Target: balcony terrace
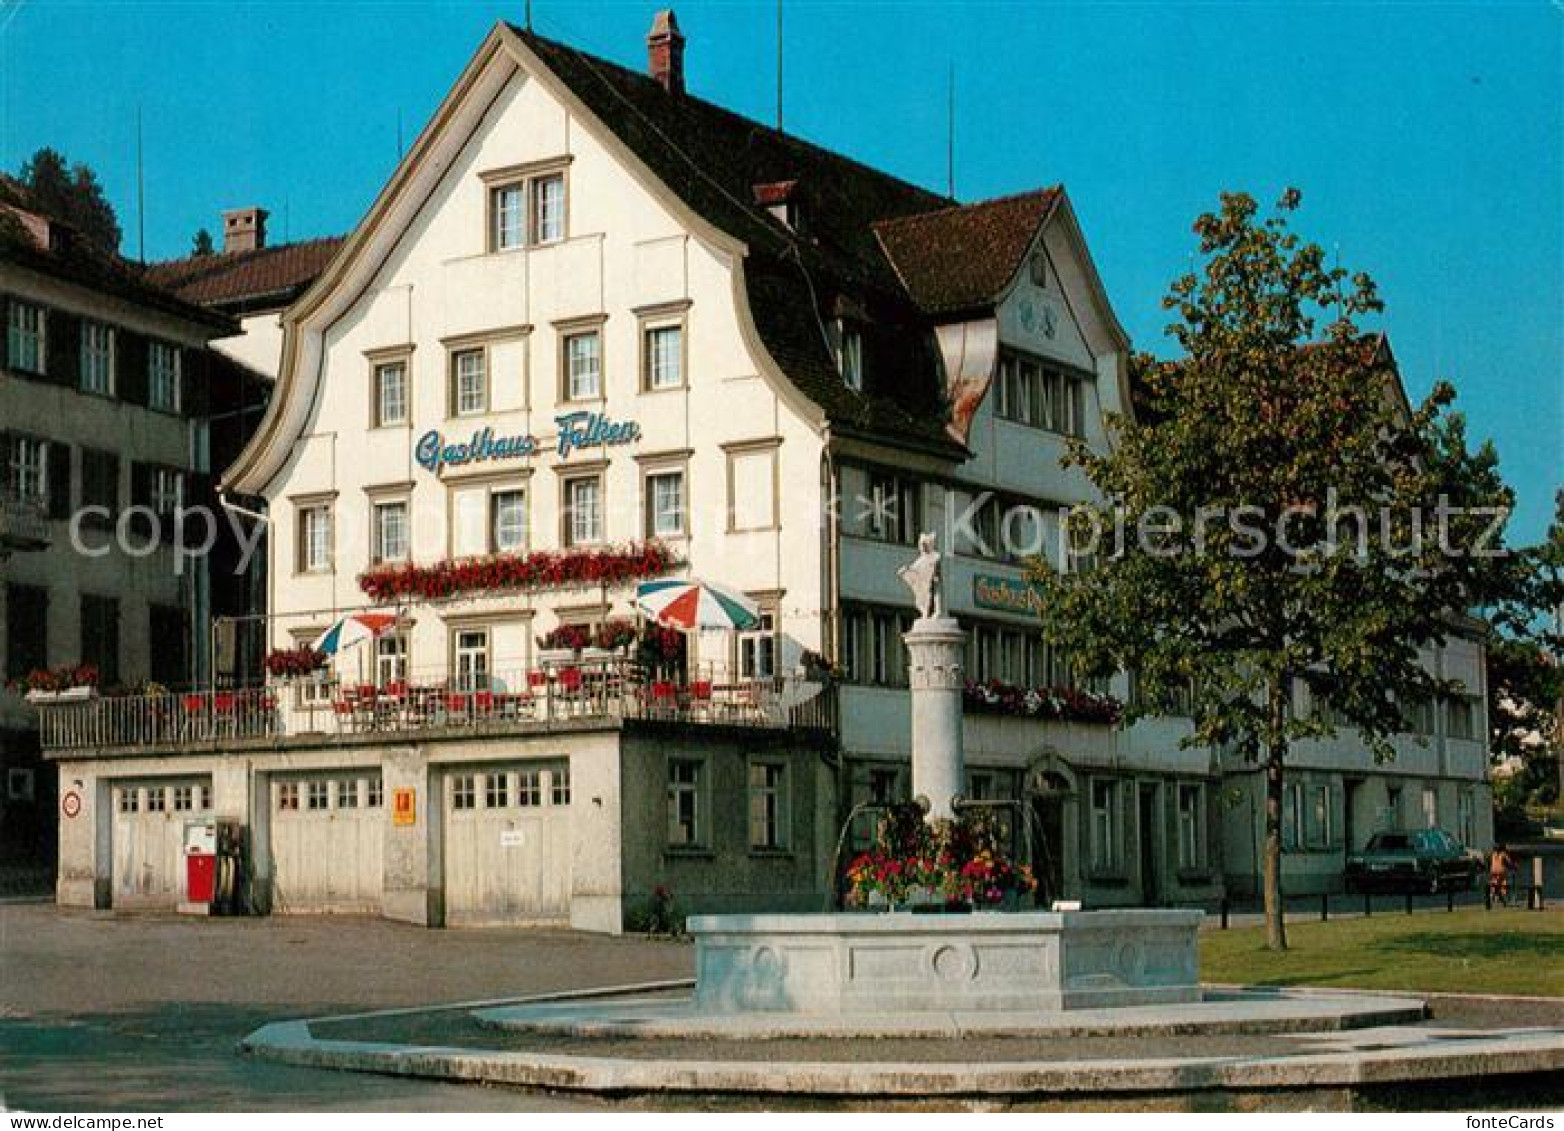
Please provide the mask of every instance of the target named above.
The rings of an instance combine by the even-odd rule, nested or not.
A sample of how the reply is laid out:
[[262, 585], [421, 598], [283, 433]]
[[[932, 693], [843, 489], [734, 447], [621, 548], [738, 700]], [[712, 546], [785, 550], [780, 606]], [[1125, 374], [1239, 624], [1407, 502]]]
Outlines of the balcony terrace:
[[835, 690], [797, 678], [723, 679], [716, 671], [678, 680], [649, 677], [633, 662], [617, 660], [546, 665], [525, 670], [457, 678], [441, 673], [376, 683], [305, 677], [254, 688], [140, 693], [37, 703], [44, 750], [94, 752], [201, 748], [256, 741], [325, 742], [348, 737], [441, 737], [636, 723], [797, 731], [817, 741], [835, 732]]

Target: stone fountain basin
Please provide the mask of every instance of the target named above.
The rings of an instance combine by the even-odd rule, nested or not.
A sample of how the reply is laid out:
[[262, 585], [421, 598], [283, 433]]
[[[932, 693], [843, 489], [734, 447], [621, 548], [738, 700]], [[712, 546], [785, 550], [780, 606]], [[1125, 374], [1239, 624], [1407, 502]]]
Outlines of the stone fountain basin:
[[696, 944], [695, 1012], [710, 1015], [765, 1013], [851, 1016], [932, 1012], [1045, 1012], [1199, 1002], [1197, 935], [1203, 913], [1193, 910], [1103, 910], [1072, 912], [977, 912], [966, 914], [870, 913], [693, 916], [687, 924]]

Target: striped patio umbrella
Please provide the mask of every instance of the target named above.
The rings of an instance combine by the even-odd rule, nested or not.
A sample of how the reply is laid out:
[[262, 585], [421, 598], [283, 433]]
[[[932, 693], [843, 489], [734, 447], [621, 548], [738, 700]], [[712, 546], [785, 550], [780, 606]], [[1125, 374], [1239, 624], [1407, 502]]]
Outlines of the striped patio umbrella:
[[397, 618], [394, 614], [374, 613], [357, 613], [343, 617], [323, 632], [312, 645], [315, 650], [327, 656], [334, 656], [365, 641], [378, 638], [397, 624]]
[[656, 623], [686, 631], [701, 629], [749, 630], [760, 626], [760, 609], [748, 597], [712, 583], [694, 579], [661, 579], [642, 583], [637, 587], [636, 602], [641, 612]]

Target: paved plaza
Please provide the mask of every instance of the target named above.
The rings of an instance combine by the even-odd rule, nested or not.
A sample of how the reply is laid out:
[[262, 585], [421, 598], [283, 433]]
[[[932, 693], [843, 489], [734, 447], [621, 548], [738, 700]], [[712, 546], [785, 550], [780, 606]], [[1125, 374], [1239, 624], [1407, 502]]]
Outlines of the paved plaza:
[[[1010, 1041], [971, 1034], [949, 1041], [689, 1041], [531, 1034], [497, 1030], [468, 1008], [430, 1010], [433, 1005], [511, 1001], [604, 986], [685, 982], [693, 973], [693, 948], [683, 943], [527, 930], [430, 931], [372, 919], [292, 917], [257, 920], [183, 920], [166, 917], [113, 917], [34, 904], [0, 906], [0, 1089], [7, 1107], [58, 1110], [569, 1110], [622, 1104], [688, 1107], [809, 1103], [799, 1096], [758, 1093], [748, 1098], [616, 1093], [603, 1097], [568, 1091], [569, 1072], [543, 1079], [556, 1090], [532, 1092], [453, 1081], [526, 1082], [519, 1060], [582, 1057], [595, 1061], [590, 1079], [612, 1084], [602, 1065], [680, 1058], [698, 1062], [713, 1081], [749, 1079], [755, 1066], [837, 1062], [848, 1077], [899, 1064], [911, 1079], [931, 1079], [964, 1062], [999, 1077], [1056, 1081], [1055, 1093], [1013, 1102], [1102, 1107], [1226, 1106], [1283, 1108], [1360, 1105], [1376, 1098], [1387, 1106], [1504, 1106], [1517, 1101], [1495, 1080], [1476, 1092], [1460, 1085], [1399, 1097], [1392, 1084], [1371, 1095], [1343, 1086], [1188, 1096], [1129, 1094], [1091, 1099], [1066, 1094], [1081, 1065], [1118, 1074], [1176, 1056], [1200, 1058], [1211, 1081], [1269, 1059], [1361, 1053], [1386, 1061], [1460, 1045], [1512, 1064], [1564, 1039], [1564, 1002], [1434, 998], [1427, 1021], [1329, 1033], [1213, 1031], [1204, 1035], [1074, 1033]], [[396, 1073], [417, 1065], [449, 1079], [415, 1079], [318, 1067], [321, 1043], [460, 1049], [466, 1058], [443, 1064], [412, 1058], [378, 1065]], [[282, 1058], [238, 1055], [238, 1042], [259, 1031], [299, 1045]], [[1535, 1091], [1539, 1083], [1564, 1090], [1563, 1073], [1529, 1076], [1529, 1106], [1560, 1101]], [[647, 1069], [632, 1065], [617, 1080], [648, 1080]], [[299, 1018], [349, 1017], [300, 1026]]]

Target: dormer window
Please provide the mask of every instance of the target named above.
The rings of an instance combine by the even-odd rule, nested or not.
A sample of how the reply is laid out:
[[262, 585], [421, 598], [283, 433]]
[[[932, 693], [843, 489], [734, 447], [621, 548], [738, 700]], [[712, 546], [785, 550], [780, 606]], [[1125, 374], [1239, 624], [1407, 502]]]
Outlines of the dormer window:
[[801, 212], [797, 180], [756, 184], [751, 188], [756, 203], [765, 209], [769, 215], [790, 229], [796, 231], [800, 230]]
[[838, 364], [844, 383], [855, 392], [862, 392], [864, 385], [863, 360], [863, 344], [861, 330], [854, 325], [843, 323], [839, 332]]

